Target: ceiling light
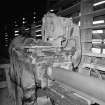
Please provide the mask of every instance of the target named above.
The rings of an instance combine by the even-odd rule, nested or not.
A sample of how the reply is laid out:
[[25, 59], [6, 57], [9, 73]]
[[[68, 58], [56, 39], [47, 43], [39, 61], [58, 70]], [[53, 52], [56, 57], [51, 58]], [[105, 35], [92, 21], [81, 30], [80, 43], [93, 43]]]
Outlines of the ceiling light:
[[105, 0], [104, 1], [98, 2], [93, 4], [93, 6], [97, 6], [102, 4], [105, 3]]
[[41, 30], [37, 30], [34, 32], [41, 32]]
[[50, 12], [54, 12], [53, 8], [52, 10], [51, 8]]
[[20, 31], [16, 30], [15, 29], [15, 33], [18, 33]]

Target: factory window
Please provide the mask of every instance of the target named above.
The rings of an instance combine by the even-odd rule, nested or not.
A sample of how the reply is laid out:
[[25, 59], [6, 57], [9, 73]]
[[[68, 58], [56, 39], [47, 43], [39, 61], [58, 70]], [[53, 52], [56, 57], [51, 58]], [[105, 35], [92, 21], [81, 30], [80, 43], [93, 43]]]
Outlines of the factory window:
[[41, 25], [38, 25], [34, 27], [38, 28], [36, 27], [41, 27]]
[[38, 36], [38, 37], [43, 35], [40, 34], [35, 35]]
[[[104, 20], [96, 20], [98, 21], [93, 21], [93, 25], [102, 24], [104, 24], [105, 22]], [[78, 25], [79, 27], [81, 24], [79, 20]]]
[[93, 30], [92, 33], [95, 34], [99, 34], [103, 33], [103, 30]]
[[15, 36], [19, 36], [19, 34], [15, 34]]
[[41, 29], [37, 30], [35, 31], [37, 32], [41, 32]]
[[[93, 21], [93, 25], [104, 24], [105, 22], [104, 20], [96, 20], [98, 21]], [[80, 26], [80, 20], [78, 23], [78, 26]]]
[[100, 2], [94, 3], [93, 6], [93, 11], [95, 11], [100, 10], [105, 8], [105, 0], [102, 1], [100, 0]]
[[103, 54], [105, 54], [105, 49], [103, 49]]
[[20, 31], [16, 30], [15, 29], [15, 33], [18, 33]]
[[102, 14], [102, 15], [97, 16], [93, 17], [93, 27], [98, 27], [96, 29], [92, 29], [92, 48], [91, 48], [93, 53], [105, 54], [105, 46], [104, 48], [105, 44], [105, 27], [104, 29], [105, 21], [105, 15]]
[[14, 36], [18, 36], [19, 34], [19, 30], [16, 28], [14, 31]]
[[27, 31], [30, 29], [28, 28], [24, 29]]
[[92, 39], [92, 44], [101, 44], [102, 43], [102, 39]]
[[104, 23], [104, 20], [100, 20], [96, 21], [93, 21], [93, 24], [100, 24]]
[[101, 49], [99, 48], [92, 48], [92, 53], [96, 53], [99, 54], [101, 53]]
[[98, 54], [102, 53], [105, 54], [105, 47], [104, 49], [105, 43], [105, 30], [103, 29], [99, 29], [97, 30], [93, 30], [92, 33], [92, 49], [91, 49], [93, 53], [100, 53]]

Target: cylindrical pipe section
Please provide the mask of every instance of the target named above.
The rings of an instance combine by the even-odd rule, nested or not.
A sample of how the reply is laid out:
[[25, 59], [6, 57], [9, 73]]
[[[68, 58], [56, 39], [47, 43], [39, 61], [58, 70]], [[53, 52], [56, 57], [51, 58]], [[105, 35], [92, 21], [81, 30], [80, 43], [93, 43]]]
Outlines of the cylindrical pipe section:
[[98, 78], [94, 78], [87, 76], [82, 75], [78, 73], [67, 70], [66, 70], [62, 68], [56, 67], [58, 68], [53, 68], [52, 72], [49, 74], [51, 74], [51, 78], [53, 78], [53, 79], [63, 83], [64, 84], [78, 90], [79, 91], [86, 93], [88, 95], [98, 99], [105, 102], [105, 81], [97, 79]]

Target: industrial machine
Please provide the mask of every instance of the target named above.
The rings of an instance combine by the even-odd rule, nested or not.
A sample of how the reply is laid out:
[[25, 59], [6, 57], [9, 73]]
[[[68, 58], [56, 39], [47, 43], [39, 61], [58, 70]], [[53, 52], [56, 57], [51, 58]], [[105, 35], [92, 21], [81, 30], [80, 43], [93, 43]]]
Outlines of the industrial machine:
[[[11, 54], [15, 54], [13, 58], [15, 57], [14, 62], [17, 61], [18, 64], [21, 59], [21, 64], [23, 64], [23, 62], [29, 62], [24, 64], [26, 65], [24, 66], [28, 66], [28, 70], [35, 75], [35, 84], [34, 88], [36, 88], [35, 92], [34, 93], [36, 94], [36, 98], [44, 96], [48, 97], [50, 100], [52, 105], [104, 105], [105, 103], [105, 85], [103, 80], [99, 80], [99, 79], [84, 75], [79, 72], [80, 70], [79, 66], [81, 62], [81, 50], [80, 33], [79, 28], [75, 23], [74, 25], [71, 18], [69, 18], [59, 17], [52, 13], [48, 13], [43, 17], [42, 32], [42, 40], [37, 40], [32, 38], [28, 38], [20, 40], [18, 41], [23, 44], [18, 44], [12, 45], [12, 50], [17, 53], [13, 53]], [[16, 70], [21, 70], [16, 68], [15, 72], [17, 73], [12, 73], [14, 72], [13, 70], [11, 74], [15, 74], [15, 76], [19, 77]], [[22, 65], [18, 66], [21, 68]], [[19, 84], [21, 82], [18, 82], [18, 86]], [[27, 76], [29, 77], [27, 80], [31, 77]], [[19, 80], [18, 78], [16, 81]], [[13, 60], [12, 58], [11, 61]], [[30, 83], [31, 85], [31, 80]]]

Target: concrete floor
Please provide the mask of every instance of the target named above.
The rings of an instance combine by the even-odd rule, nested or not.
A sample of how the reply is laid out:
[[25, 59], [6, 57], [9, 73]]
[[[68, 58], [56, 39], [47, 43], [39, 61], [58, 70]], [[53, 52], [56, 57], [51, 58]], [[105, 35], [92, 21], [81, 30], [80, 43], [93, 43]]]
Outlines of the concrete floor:
[[[14, 105], [13, 101], [11, 100], [8, 94], [9, 94], [8, 91], [8, 89], [6, 88], [2, 88], [4, 89], [0, 89], [0, 105]], [[38, 105], [51, 105], [51, 103], [47, 101], [43, 96], [42, 98], [38, 98]]]

